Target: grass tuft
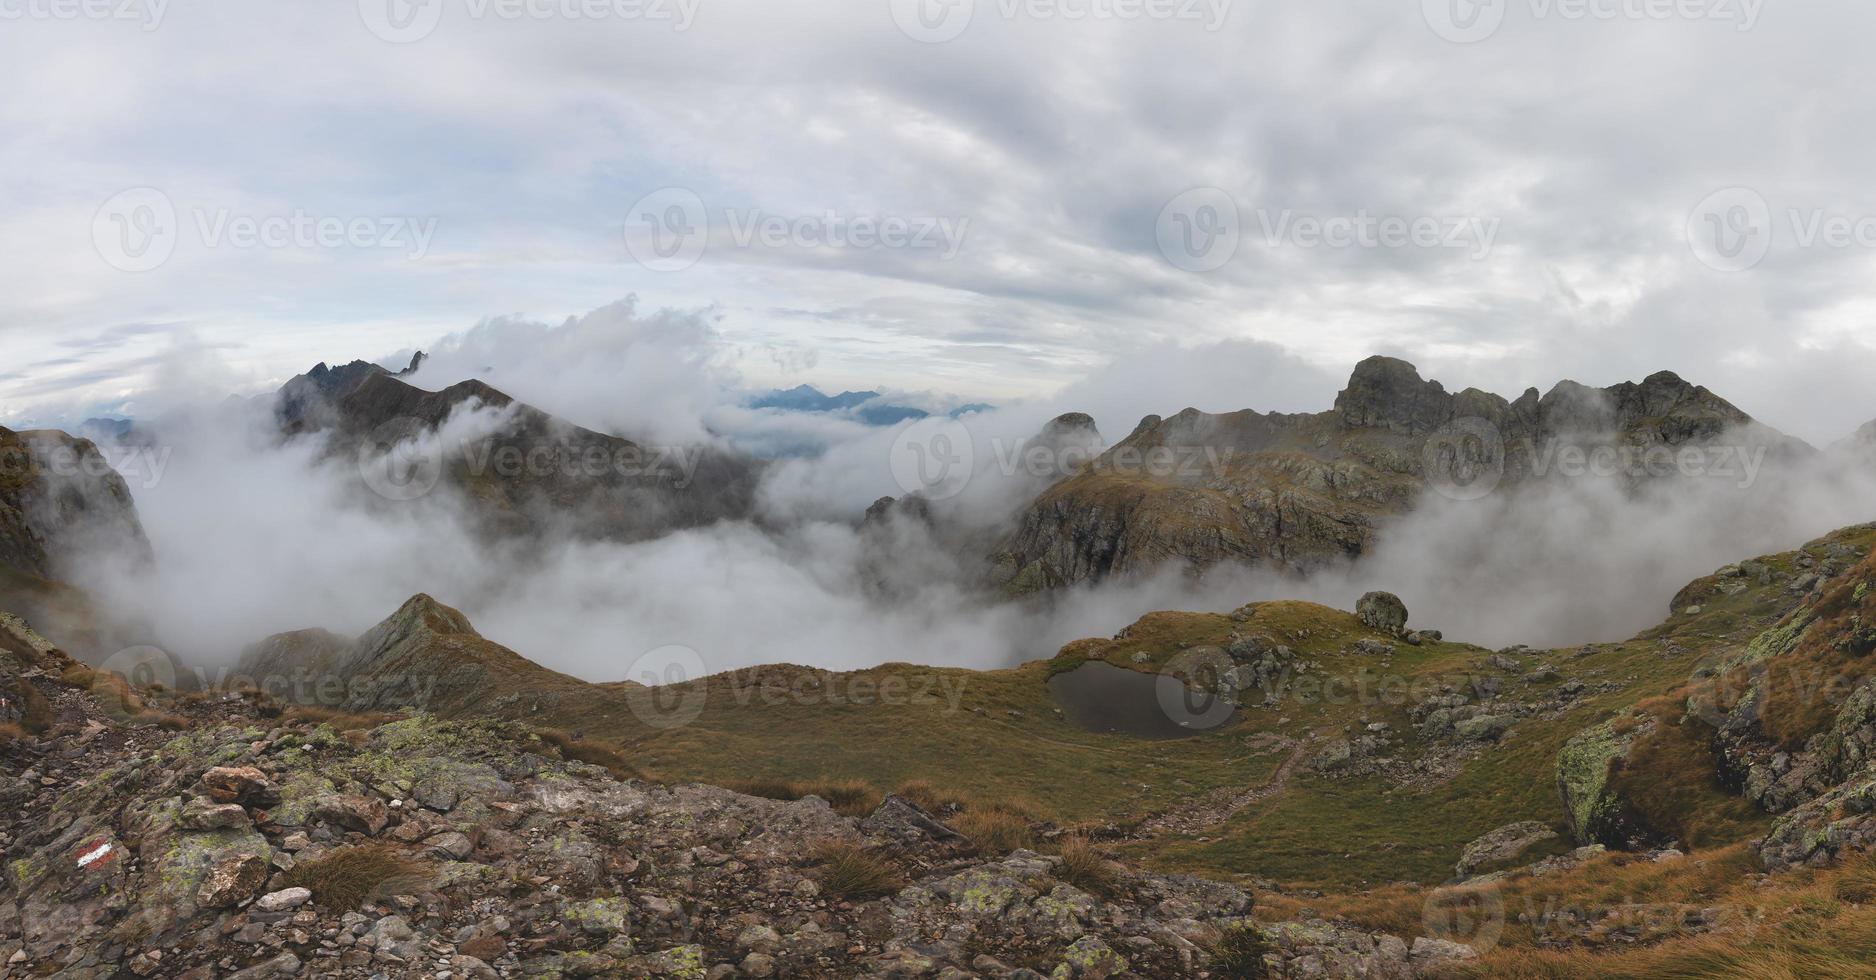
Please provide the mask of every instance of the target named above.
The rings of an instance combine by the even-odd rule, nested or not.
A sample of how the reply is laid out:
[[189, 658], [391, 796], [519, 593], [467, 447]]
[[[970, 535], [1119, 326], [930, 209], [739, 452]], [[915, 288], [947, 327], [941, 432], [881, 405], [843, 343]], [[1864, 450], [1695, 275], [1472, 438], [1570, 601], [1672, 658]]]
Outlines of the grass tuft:
[[351, 911], [364, 901], [392, 887], [415, 887], [425, 879], [425, 866], [386, 844], [372, 843], [341, 849], [323, 857], [301, 862], [285, 875], [283, 887], [305, 887], [311, 891], [315, 902], [333, 911]]
[[563, 759], [579, 762], [604, 768], [618, 780], [644, 780], [646, 774], [631, 764], [621, 750], [603, 741], [576, 737], [564, 731], [556, 729], [536, 729], [535, 734], [548, 744], [556, 748]]
[[1208, 950], [1212, 963], [1211, 975], [1226, 980], [1265, 980], [1270, 974], [1264, 957], [1270, 947], [1257, 930], [1247, 926], [1228, 929]]
[[1112, 897], [1121, 890], [1122, 878], [1117, 866], [1097, 850], [1083, 837], [1075, 836], [1064, 839], [1060, 851], [1060, 862], [1054, 870], [1054, 877], [1086, 892], [1103, 897]]
[[822, 889], [828, 893], [844, 899], [870, 899], [896, 893], [905, 885], [904, 879], [898, 868], [891, 862], [861, 847], [842, 841], [826, 841], [813, 850], [813, 858], [819, 866], [816, 875]]

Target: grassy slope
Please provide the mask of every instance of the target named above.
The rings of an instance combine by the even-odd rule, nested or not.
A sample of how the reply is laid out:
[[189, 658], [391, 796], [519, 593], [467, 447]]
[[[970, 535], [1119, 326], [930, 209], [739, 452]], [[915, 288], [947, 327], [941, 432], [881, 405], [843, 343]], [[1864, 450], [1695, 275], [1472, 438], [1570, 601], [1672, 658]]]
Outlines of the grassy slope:
[[[1154, 742], [1084, 731], [1057, 716], [1047, 693], [1048, 663], [1040, 661], [1010, 670], [979, 672], [896, 665], [832, 676], [840, 691], [852, 692], [855, 679], [903, 682], [906, 695], [892, 704], [828, 703], [819, 696], [778, 695], [769, 699], [748, 686], [739, 695], [730, 685], [743, 674], [710, 677], [704, 711], [691, 724], [650, 732], [624, 715], [625, 724], [587, 725], [588, 733], [621, 739], [636, 757], [666, 778], [732, 782], [762, 778], [798, 780], [861, 779], [887, 791], [912, 779], [930, 782], [940, 793], [981, 800], [1019, 801], [1033, 812], [1064, 823], [1125, 818], [1156, 810], [1220, 787], [1236, 787], [1268, 779], [1281, 755], [1245, 745], [1246, 731], [1236, 729], [1190, 740]], [[642, 689], [615, 687], [628, 700], [644, 701]], [[791, 668], [790, 677], [828, 677], [823, 673]], [[948, 692], [961, 692], [954, 711]]]
[[[976, 672], [890, 665], [854, 674], [830, 675], [794, 668], [769, 668], [785, 679], [811, 674], [844, 686], [857, 677], [900, 677], [916, 692], [923, 685], [963, 685], [958, 711], [935, 692], [926, 703], [868, 706], [763, 698], [732, 690], [733, 674], [710, 678], [704, 712], [690, 724], [659, 732], [639, 723], [629, 711], [584, 726], [587, 733], [617, 739], [664, 778], [733, 781], [765, 777], [797, 780], [862, 779], [884, 790], [918, 778], [959, 796], [1025, 801], [1033, 811], [1063, 822], [1129, 821], [1217, 788], [1247, 788], [1268, 779], [1286, 753], [1251, 739], [1262, 733], [1324, 737], [1357, 733], [1366, 722], [1388, 722], [1396, 739], [1389, 753], [1412, 760], [1424, 750], [1401, 697], [1332, 703], [1293, 696], [1272, 707], [1254, 706], [1222, 731], [1169, 743], [1082, 732], [1054, 712], [1045, 687], [1050, 673], [1093, 658], [1131, 669], [1157, 670], [1188, 649], [1225, 644], [1231, 634], [1266, 634], [1314, 663], [1309, 675], [1397, 675], [1410, 684], [1480, 675], [1498, 679], [1502, 695], [1529, 702], [1570, 678], [1590, 682], [1593, 691], [1557, 718], [1527, 718], [1447, 781], [1422, 788], [1397, 788], [1381, 777], [1332, 778], [1299, 770], [1287, 791], [1237, 814], [1224, 827], [1128, 846], [1128, 858], [1157, 867], [1223, 877], [1257, 877], [1336, 890], [1396, 881], [1443, 882], [1466, 842], [1507, 823], [1534, 819], [1564, 830], [1552, 768], [1558, 748], [1574, 733], [1680, 686], [1715, 651], [1741, 648], [1796, 601], [1779, 587], [1754, 587], [1738, 596], [1709, 598], [1697, 616], [1682, 613], [1625, 643], [1524, 654], [1525, 665], [1552, 664], [1563, 678], [1532, 682], [1486, 667], [1487, 651], [1456, 642], [1399, 648], [1391, 664], [1339, 652], [1370, 633], [1348, 613], [1300, 602], [1259, 603], [1242, 611], [1248, 618], [1184, 613], [1151, 613], [1116, 639], [1076, 641], [1055, 659], [1004, 671]], [[1858, 530], [1839, 540], [1867, 550], [1876, 534]], [[608, 688], [627, 701], [648, 697], [643, 689], [621, 684]], [[1794, 553], [1768, 559], [1790, 570]], [[1729, 799], [1713, 788], [1710, 803], [1723, 806]]]

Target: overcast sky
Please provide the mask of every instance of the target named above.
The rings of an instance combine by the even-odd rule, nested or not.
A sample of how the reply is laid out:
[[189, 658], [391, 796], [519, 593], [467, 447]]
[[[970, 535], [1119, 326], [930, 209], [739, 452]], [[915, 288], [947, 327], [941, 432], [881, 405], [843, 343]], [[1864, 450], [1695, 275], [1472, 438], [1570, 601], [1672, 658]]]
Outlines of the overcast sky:
[[752, 385], [876, 386], [1002, 401], [1053, 394], [1096, 374], [1125, 385], [1133, 362], [1171, 410], [1316, 407], [1256, 382], [1291, 355], [1333, 379], [1366, 353], [1398, 353], [1449, 384], [1515, 393], [1566, 377], [1604, 385], [1670, 367], [1796, 435], [1826, 443], [1876, 415], [1871, 320], [1876, 252], [1876, 81], [1865, 49], [1876, 11], [1866, 0], [1589, 0], [1454, 0], [818, 0], [233, 0], [113, 1], [103, 8], [131, 19], [85, 19], [79, 0], [0, 0], [0, 423], [17, 425], [110, 408], [138, 411], [142, 392], [187, 383], [207, 396], [272, 385], [320, 360], [384, 357], [505, 314], [550, 324], [636, 295], [638, 310], [706, 311], [736, 375]]

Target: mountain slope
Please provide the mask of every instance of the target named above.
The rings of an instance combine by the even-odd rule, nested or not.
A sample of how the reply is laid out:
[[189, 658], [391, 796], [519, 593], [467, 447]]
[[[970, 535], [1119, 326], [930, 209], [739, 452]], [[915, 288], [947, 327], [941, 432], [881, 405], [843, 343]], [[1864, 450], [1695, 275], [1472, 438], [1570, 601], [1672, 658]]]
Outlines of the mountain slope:
[[[538, 535], [557, 528], [618, 540], [635, 540], [750, 513], [759, 466], [753, 459], [705, 447], [653, 447], [576, 426], [525, 404], [478, 380], [466, 380], [439, 391], [427, 391], [376, 365], [356, 362], [336, 369], [322, 365], [288, 382], [276, 397], [276, 419], [288, 434], [323, 430], [333, 437], [333, 452], [358, 457], [368, 473], [388, 465], [382, 453], [400, 444], [418, 446], [424, 465], [437, 467], [440, 485], [459, 496], [485, 531], [500, 535]], [[483, 425], [459, 436], [437, 433], [451, 420], [476, 409], [489, 413]]]
[[1375, 356], [1359, 364], [1331, 411], [1317, 414], [1203, 413], [1191, 408], [1167, 419], [1150, 415], [1127, 437], [1077, 474], [1039, 495], [997, 555], [998, 576], [1009, 592], [1024, 593], [1177, 563], [1199, 569], [1228, 560], [1305, 570], [1361, 555], [1385, 522], [1410, 510], [1431, 485], [1461, 496], [1502, 483], [1512, 488], [1544, 475], [1558, 444], [1620, 448], [1704, 446], [1726, 439], [1795, 460], [1815, 451], [1758, 423], [1713, 393], [1666, 372], [1601, 390], [1564, 381], [1542, 396], [1532, 388], [1514, 401], [1473, 389], [1451, 394], [1403, 361]]

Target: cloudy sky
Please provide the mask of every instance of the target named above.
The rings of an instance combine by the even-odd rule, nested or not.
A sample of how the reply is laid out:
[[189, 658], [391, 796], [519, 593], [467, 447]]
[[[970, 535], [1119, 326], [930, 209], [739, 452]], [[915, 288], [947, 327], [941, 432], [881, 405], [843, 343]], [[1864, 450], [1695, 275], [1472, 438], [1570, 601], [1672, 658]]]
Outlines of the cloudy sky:
[[[247, 0], [115, 0], [94, 9], [79, 0], [0, 1], [0, 424], [23, 425], [108, 409], [148, 411], [154, 391], [242, 392], [272, 385], [318, 361], [387, 356], [504, 315], [549, 324], [633, 297], [647, 317], [669, 310], [713, 322], [717, 356], [746, 384], [930, 390], [1001, 402], [1058, 394], [1093, 377], [1152, 387], [1162, 409], [1319, 408], [1355, 359], [1376, 351], [1406, 356], [1449, 385], [1515, 392], [1568, 377], [1604, 385], [1670, 367], [1794, 434], [1826, 443], [1876, 415], [1870, 321], [1876, 234], [1871, 37], [1876, 9], [1859, 0], [1764, 4], [1757, 0], [1351, 0], [1336, 3], [1211, 0]], [[1312, 379], [1286, 386], [1287, 365]]]

